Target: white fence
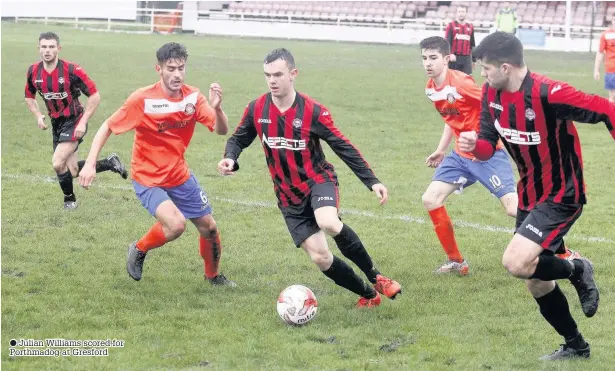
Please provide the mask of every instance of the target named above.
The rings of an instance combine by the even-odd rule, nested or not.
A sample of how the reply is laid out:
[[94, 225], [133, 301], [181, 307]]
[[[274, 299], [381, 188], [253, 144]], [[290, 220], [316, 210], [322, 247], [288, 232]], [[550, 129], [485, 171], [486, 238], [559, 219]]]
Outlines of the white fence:
[[[97, 1], [78, 3], [70, 1], [70, 6], [61, 6], [64, 2], [36, 2], [24, 7], [23, 2], [5, 1], [2, 5], [2, 18], [12, 17], [16, 22], [37, 22], [47, 24], [64, 24], [91, 30], [161, 33], [180, 32], [193, 32], [201, 34], [277, 38], [403, 44], [415, 44], [425, 37], [443, 34], [445, 20], [435, 24], [433, 20], [420, 19], [386, 18], [378, 22], [362, 19], [349, 20], [335, 17], [326, 19], [288, 16], [210, 11], [200, 11], [198, 2], [187, 1], [183, 3], [183, 10], [167, 9], [137, 8], [137, 2], [105, 2]], [[580, 51], [597, 50], [599, 35], [605, 28], [596, 28], [591, 41], [587, 29], [571, 26], [568, 39], [562, 24], [545, 25], [524, 24], [520, 26], [527, 29], [542, 29], [545, 33], [540, 46], [526, 44], [527, 49], [537, 49], [571, 51]], [[476, 39], [477, 43], [490, 32], [488, 28], [477, 27]]]

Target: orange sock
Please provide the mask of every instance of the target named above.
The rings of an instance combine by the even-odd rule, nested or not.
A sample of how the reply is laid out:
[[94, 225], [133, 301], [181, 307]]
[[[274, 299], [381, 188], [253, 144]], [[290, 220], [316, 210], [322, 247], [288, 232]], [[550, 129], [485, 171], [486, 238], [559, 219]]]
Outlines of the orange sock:
[[430, 211], [428, 211], [434, 225], [434, 229], [441, 244], [448, 257], [449, 260], [458, 262], [462, 262], [463, 258], [458, 248], [454, 235], [453, 226], [444, 206], [438, 208]]
[[146, 253], [150, 250], [161, 246], [165, 244], [167, 240], [164, 234], [162, 225], [160, 222], [156, 222], [146, 234], [136, 243], [136, 247], [141, 251]]
[[220, 235], [218, 231], [214, 237], [206, 238], [202, 236], [199, 237], [200, 254], [204, 261], [205, 276], [209, 279], [215, 278], [218, 274], [219, 263], [222, 251], [222, 247], [220, 239]]

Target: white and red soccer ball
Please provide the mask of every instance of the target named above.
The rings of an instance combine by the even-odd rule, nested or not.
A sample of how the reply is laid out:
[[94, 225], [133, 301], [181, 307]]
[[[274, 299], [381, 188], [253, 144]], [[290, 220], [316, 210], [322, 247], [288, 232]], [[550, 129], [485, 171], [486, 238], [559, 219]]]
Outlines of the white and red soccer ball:
[[318, 305], [317, 299], [312, 291], [307, 287], [300, 285], [292, 285], [283, 290], [278, 297], [277, 306], [277, 310], [279, 315], [287, 324], [292, 325], [300, 326], [308, 323], [316, 316]]

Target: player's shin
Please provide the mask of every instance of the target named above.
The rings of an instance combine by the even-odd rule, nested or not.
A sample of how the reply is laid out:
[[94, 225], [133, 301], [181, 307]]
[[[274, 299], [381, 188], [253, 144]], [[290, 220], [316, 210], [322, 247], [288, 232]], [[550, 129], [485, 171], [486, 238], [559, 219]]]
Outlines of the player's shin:
[[444, 206], [428, 211], [433, 224], [435, 232], [443, 248], [447, 255], [449, 260], [460, 263], [463, 262], [463, 258], [459, 250], [454, 234], [453, 226], [449, 216]]
[[567, 300], [565, 296], [556, 283], [554, 290], [545, 295], [535, 299], [539, 307], [540, 312], [545, 319], [565, 340], [566, 344], [576, 349], [585, 348], [587, 345], [577, 328], [577, 324], [572, 317]]
[[564, 260], [554, 256], [538, 255], [538, 262], [534, 273], [528, 278], [537, 279], [544, 281], [548, 281], [567, 278], [571, 277], [573, 274], [577, 275], [583, 272], [583, 268], [582, 264], [578, 264], [573, 261]]
[[355, 273], [351, 267], [342, 260], [333, 255], [333, 261], [329, 269], [321, 271], [338, 285], [356, 294], [369, 299], [374, 298], [377, 294], [374, 288], [367, 284]]
[[374, 266], [371, 258], [357, 234], [350, 227], [345, 224], [344, 223], [342, 229], [339, 234], [333, 237], [341, 253], [357, 265], [364, 273], [370, 282], [373, 284], [377, 282], [377, 277], [380, 273]]
[[[103, 160], [98, 160], [96, 163], [96, 171], [97, 173], [111, 170], [113, 167], [109, 160], [105, 159], [101, 159]], [[76, 164], [78, 164], [78, 168], [79, 172], [81, 171], [86, 161], [85, 160], [81, 160]]]
[[162, 225], [160, 222], [156, 222], [151, 228], [136, 244], [137, 249], [145, 253], [152, 249], [154, 249], [163, 245], [167, 242], [167, 240], [164, 234]]
[[68, 169], [65, 173], [61, 174], [57, 174], [58, 178], [59, 184], [64, 195], [64, 201], [77, 201], [73, 191], [73, 177]]
[[204, 261], [204, 265], [205, 275], [207, 279], [214, 279], [219, 273], [219, 263], [222, 252], [222, 248], [219, 231], [216, 230], [214, 234], [207, 237], [199, 236], [199, 248], [200, 254]]

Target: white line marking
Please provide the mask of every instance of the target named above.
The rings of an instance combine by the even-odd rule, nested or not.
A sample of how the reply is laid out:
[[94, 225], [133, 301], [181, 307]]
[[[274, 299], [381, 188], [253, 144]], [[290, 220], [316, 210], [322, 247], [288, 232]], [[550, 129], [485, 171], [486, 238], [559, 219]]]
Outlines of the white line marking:
[[[392, 215], [388, 216], [376, 215], [375, 213], [359, 210], [342, 208], [341, 213], [344, 214], [353, 215], [382, 220], [398, 220], [410, 223], [421, 224], [426, 224], [426, 219], [419, 217], [415, 217], [408, 215]], [[490, 232], [505, 233], [512, 236], [514, 229], [510, 228], [482, 224], [460, 220], [456, 220], [452, 223], [459, 228], [467, 228]], [[210, 199], [222, 202], [250, 207], [256, 207], [277, 208], [276, 204], [272, 202], [262, 201], [247, 201], [207, 195]], [[2, 178], [13, 179], [38, 183], [56, 183], [57, 179], [53, 177], [38, 175], [12, 174], [2, 174]], [[584, 242], [597, 243], [605, 243], [610, 244], [615, 243], [615, 241], [604, 237], [595, 237], [576, 234], [571, 234], [566, 236], [567, 239]], [[113, 189], [133, 191], [133, 187], [128, 185], [109, 185], [97, 183], [93, 188]]]

